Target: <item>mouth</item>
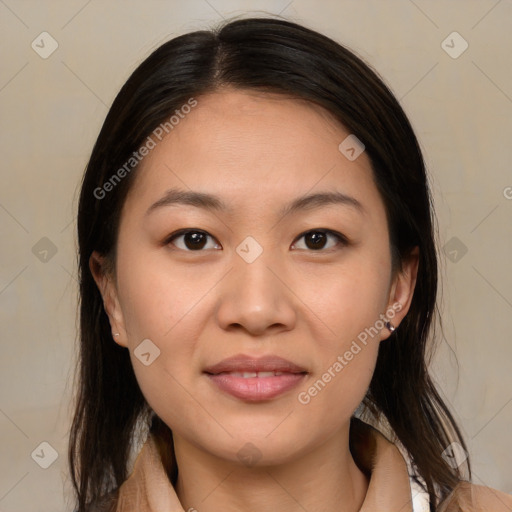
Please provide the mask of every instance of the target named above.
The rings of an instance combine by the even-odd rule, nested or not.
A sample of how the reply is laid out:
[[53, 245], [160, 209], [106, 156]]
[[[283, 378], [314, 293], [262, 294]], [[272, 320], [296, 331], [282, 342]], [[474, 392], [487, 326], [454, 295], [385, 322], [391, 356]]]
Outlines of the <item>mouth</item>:
[[249, 378], [265, 378], [279, 376], [290, 372], [274, 371], [260, 371], [256, 372], [249, 371], [245, 372], [221, 372], [218, 374], [212, 374], [215, 375], [230, 375], [234, 377]]
[[204, 372], [216, 389], [242, 400], [253, 402], [269, 400], [286, 393], [300, 384], [308, 373], [306, 369], [292, 362], [277, 356], [268, 356], [257, 358], [244, 355], [238, 355], [223, 360], [216, 364], [206, 368]]

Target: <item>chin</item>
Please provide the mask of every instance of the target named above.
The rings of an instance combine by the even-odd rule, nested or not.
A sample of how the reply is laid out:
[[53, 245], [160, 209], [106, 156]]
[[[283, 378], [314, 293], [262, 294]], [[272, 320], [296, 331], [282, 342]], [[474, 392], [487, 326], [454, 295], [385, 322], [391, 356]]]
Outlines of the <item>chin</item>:
[[277, 428], [273, 433], [272, 430], [276, 428], [276, 422], [270, 427], [267, 423], [260, 429], [254, 427], [251, 431], [243, 430], [237, 430], [233, 438], [224, 436], [221, 442], [213, 446], [211, 444], [211, 436], [208, 440], [208, 451], [220, 458], [250, 467], [275, 466], [293, 461], [301, 452], [307, 451], [308, 441], [299, 437], [304, 435], [303, 431], [295, 435], [289, 429], [278, 432]]

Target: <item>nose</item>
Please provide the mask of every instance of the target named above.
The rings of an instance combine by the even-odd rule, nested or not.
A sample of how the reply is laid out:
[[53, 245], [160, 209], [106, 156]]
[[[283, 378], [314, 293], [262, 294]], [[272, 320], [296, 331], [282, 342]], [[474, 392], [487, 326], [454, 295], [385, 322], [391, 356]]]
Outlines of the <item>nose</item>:
[[248, 263], [235, 254], [233, 267], [222, 281], [219, 291], [219, 298], [216, 310], [218, 324], [225, 330], [243, 329], [252, 335], [259, 336], [266, 334], [272, 334], [293, 329], [296, 323], [297, 301], [280, 265], [274, 260], [267, 258], [264, 251], [255, 261]]

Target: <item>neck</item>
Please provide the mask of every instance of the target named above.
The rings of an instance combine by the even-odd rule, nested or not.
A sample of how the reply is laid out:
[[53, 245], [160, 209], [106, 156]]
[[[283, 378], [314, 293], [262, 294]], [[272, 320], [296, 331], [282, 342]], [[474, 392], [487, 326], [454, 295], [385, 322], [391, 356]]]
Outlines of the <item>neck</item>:
[[194, 446], [179, 436], [174, 436], [174, 446], [178, 468], [178, 477], [176, 485], [176, 492], [185, 511], [216, 512], [220, 510], [227, 512], [257, 512], [275, 510], [282, 512], [353, 512], [359, 511], [364, 500], [369, 483], [367, 478], [356, 465], [349, 450], [348, 427], [342, 432], [337, 434], [312, 451], [285, 463], [260, 467], [248, 467], [238, 462], [221, 459]]

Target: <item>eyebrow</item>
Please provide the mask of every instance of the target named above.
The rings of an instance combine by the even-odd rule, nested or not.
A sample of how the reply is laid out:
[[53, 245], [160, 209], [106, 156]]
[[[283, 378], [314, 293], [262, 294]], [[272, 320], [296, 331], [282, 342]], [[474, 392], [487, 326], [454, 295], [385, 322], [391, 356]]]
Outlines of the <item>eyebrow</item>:
[[[233, 213], [233, 208], [229, 206], [219, 197], [208, 193], [183, 190], [174, 188], [168, 190], [161, 198], [151, 205], [146, 212], [146, 216], [162, 207], [178, 205], [185, 205], [197, 207], [210, 211]], [[278, 214], [280, 216], [284, 216], [302, 210], [314, 209], [330, 205], [342, 205], [350, 207], [364, 215], [365, 210], [362, 204], [356, 199], [343, 193], [336, 191], [326, 191], [303, 196], [299, 197], [282, 207]]]

